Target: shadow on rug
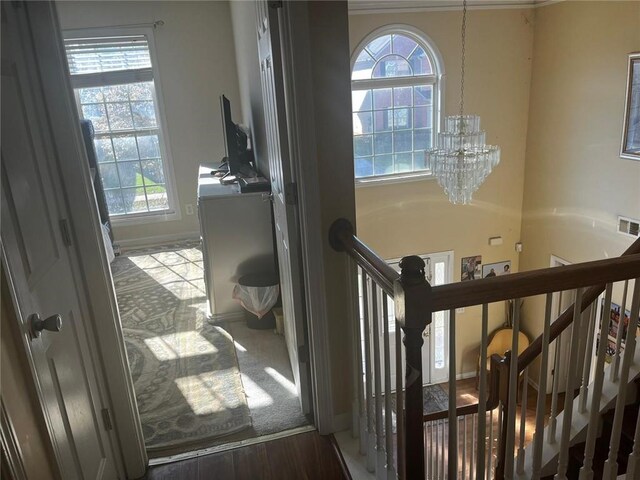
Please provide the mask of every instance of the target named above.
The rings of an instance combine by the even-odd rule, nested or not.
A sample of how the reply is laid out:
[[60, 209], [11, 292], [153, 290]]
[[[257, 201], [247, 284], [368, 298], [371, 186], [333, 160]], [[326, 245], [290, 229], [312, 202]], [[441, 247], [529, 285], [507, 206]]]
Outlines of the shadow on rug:
[[239, 371], [233, 340], [225, 330], [206, 321], [206, 300], [201, 250], [192, 246], [179, 249], [169, 249], [131, 253], [127, 256], [117, 257], [111, 265], [128, 357], [146, 444], [148, 450], [168, 448], [231, 434], [251, 426], [251, 419]]

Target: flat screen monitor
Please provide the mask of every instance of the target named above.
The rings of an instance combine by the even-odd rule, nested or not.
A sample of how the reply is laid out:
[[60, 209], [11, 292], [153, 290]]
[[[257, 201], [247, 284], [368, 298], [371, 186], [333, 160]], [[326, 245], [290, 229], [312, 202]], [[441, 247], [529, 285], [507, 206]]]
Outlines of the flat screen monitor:
[[221, 95], [220, 99], [222, 119], [225, 147], [229, 174], [234, 175], [238, 173], [245, 163], [248, 163], [247, 148], [247, 136], [232, 120], [230, 103], [225, 95]]

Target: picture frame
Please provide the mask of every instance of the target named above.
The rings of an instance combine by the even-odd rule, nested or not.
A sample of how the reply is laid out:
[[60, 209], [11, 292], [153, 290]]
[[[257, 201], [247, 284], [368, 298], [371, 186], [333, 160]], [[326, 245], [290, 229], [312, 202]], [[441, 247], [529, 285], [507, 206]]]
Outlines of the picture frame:
[[499, 276], [511, 273], [511, 261], [509, 260], [493, 263], [483, 265], [482, 270], [482, 278], [491, 278], [489, 277]]
[[[607, 346], [605, 354], [605, 362], [610, 364], [616, 352], [617, 342], [617, 338], [620, 332], [622, 325], [622, 336], [620, 344], [620, 354], [624, 351], [628, 329], [630, 323], [631, 313], [628, 309], [624, 309], [624, 315], [622, 315], [621, 306], [613, 302], [609, 313], [610, 320], [607, 338]], [[600, 311], [598, 329], [598, 333], [596, 339], [596, 346], [595, 351], [597, 351], [601, 335], [600, 331], [605, 313], [604, 308], [604, 298], [601, 297], [600, 304]]]
[[640, 161], [640, 52], [636, 52], [629, 54], [625, 107], [624, 113], [623, 130], [620, 154], [621, 158], [636, 160]]
[[461, 281], [465, 281], [474, 280], [482, 278], [482, 255], [474, 255], [476, 256], [464, 257], [461, 260]]

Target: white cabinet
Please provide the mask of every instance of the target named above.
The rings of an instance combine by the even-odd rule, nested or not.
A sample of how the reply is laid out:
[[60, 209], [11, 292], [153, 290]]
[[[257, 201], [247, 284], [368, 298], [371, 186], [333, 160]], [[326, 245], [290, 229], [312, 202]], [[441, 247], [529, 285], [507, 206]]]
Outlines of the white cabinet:
[[221, 185], [219, 179], [210, 174], [214, 165], [203, 164], [200, 168], [198, 183], [198, 210], [203, 248], [205, 279], [210, 312], [214, 320], [229, 320], [242, 317], [245, 311], [232, 297], [233, 288], [241, 276], [252, 273], [277, 271], [275, 261], [273, 243], [271, 202], [264, 193], [240, 193], [238, 185]]

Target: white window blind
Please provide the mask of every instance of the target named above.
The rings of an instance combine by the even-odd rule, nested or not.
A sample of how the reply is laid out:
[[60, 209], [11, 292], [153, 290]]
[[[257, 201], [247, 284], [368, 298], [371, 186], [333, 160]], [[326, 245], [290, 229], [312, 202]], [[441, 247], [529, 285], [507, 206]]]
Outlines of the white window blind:
[[143, 35], [108, 37], [96, 38], [77, 38], [64, 40], [71, 75], [126, 70], [151, 68], [151, 63], [147, 38]]

